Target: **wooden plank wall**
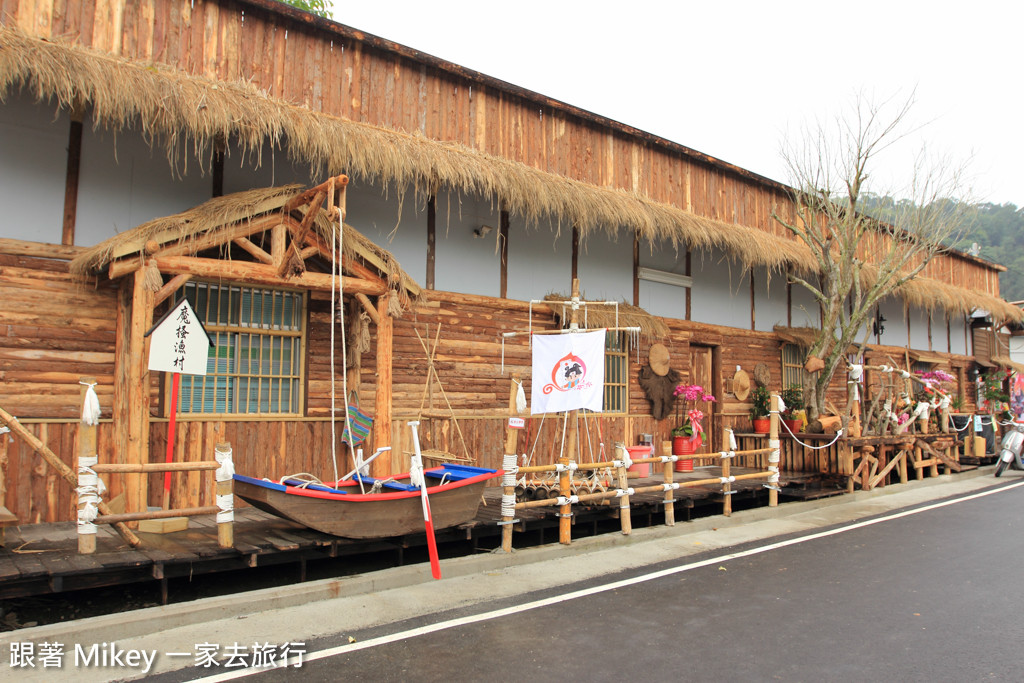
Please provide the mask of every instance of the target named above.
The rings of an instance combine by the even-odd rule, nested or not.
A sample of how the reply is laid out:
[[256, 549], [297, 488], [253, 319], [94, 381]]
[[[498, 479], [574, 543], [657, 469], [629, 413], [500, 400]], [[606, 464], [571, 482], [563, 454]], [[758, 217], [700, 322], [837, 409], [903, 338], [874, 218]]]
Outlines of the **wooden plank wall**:
[[[546, 171], [601, 186], [629, 190], [712, 219], [743, 224], [785, 237], [785, 230], [770, 218], [773, 208], [792, 219], [793, 210], [785, 188], [725, 163], [712, 163], [703, 155], [602, 124], [568, 107], [479, 80], [462, 67], [438, 68], [363, 42], [353, 32], [321, 30], [249, 4], [223, 0], [149, 0], [141, 3], [122, 0], [0, 0], [0, 21], [14, 23], [30, 34], [46, 37], [64, 37], [90, 47], [132, 59], [160, 62], [189, 73], [226, 81], [248, 80], [273, 96], [321, 112], [458, 143]], [[929, 277], [998, 295], [998, 273], [976, 261], [942, 254], [924, 272]]]

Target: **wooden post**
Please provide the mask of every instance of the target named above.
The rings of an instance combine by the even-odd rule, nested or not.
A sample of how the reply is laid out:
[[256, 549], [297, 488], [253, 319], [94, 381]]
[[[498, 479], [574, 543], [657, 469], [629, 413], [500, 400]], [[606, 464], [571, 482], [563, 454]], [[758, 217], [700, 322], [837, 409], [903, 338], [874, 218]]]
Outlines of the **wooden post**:
[[218, 541], [220, 547], [225, 548], [233, 547], [233, 477], [234, 473], [231, 444], [227, 442], [220, 442], [215, 445], [215, 459], [220, 465], [215, 474], [216, 500], [219, 511], [217, 515]]
[[912, 444], [903, 444], [902, 454], [899, 465], [899, 475], [901, 484], [906, 484], [908, 481], [908, 477], [907, 462], [910, 457], [909, 451], [912, 447]]
[[[503, 468], [507, 472], [503, 475], [502, 526], [502, 550], [511, 553], [514, 517], [515, 493], [515, 474], [508, 471], [509, 467], [518, 463], [518, 456], [516, 447], [518, 434], [516, 429], [506, 426], [506, 435], [504, 451], [506, 456]], [[517, 411], [516, 406], [517, 392], [521, 376], [513, 373], [510, 385], [509, 404], [509, 417], [515, 416]]]
[[[145, 267], [135, 270], [129, 328], [128, 407], [128, 434], [127, 451], [124, 462], [135, 464], [148, 462], [149, 440], [150, 394], [148, 362], [148, 339], [144, 336], [151, 326], [153, 318], [152, 301], [154, 294], [145, 287]], [[144, 512], [147, 508], [147, 479], [139, 474], [126, 474], [125, 479], [126, 511], [131, 512]]]
[[[616, 469], [618, 488], [623, 491], [628, 491], [628, 479], [627, 470], [625, 466], [624, 459], [629, 453], [622, 444], [618, 443], [614, 446], [618, 452], [616, 459], [617, 463]], [[631, 535], [631, 519], [630, 496], [626, 494], [619, 497], [620, 504], [619, 511], [621, 530], [624, 535]]]
[[[664, 505], [665, 525], [670, 526], [675, 526], [674, 503], [674, 491], [670, 488], [665, 491]], [[664, 472], [664, 483], [667, 485], [674, 483], [674, 463], [670, 460], [663, 464]], [[661, 450], [662, 456], [671, 456], [671, 441], [662, 441], [662, 445]]]
[[96, 549], [96, 527], [91, 518], [98, 509], [96, 505], [99, 500], [98, 489], [98, 475], [82, 468], [91, 468], [97, 462], [97, 425], [86, 422], [84, 408], [90, 388], [96, 384], [95, 377], [82, 377], [79, 382], [82, 386], [80, 394], [83, 407], [83, 419], [80, 423], [78, 461], [76, 469], [78, 473], [77, 483], [78, 503], [78, 549], [80, 554], [93, 554]]
[[[723, 503], [723, 515], [727, 517], [731, 516], [732, 510], [732, 503], [731, 505], [732, 496], [731, 483], [728, 481], [731, 476], [731, 457], [723, 457], [721, 467]], [[728, 449], [729, 443], [729, 430], [723, 430], [723, 442], [722, 440], [723, 451]]]
[[[390, 294], [385, 294], [378, 297], [377, 308], [379, 319], [377, 325], [376, 364], [376, 384], [375, 413], [373, 426], [374, 448], [378, 449], [392, 445], [392, 417], [391, 413], [392, 403], [392, 362], [393, 340], [393, 320], [388, 310], [389, 306]], [[391, 458], [378, 457], [372, 465], [372, 476], [379, 478], [388, 478], [392, 472]]]
[[[569, 431], [566, 450], [559, 459], [559, 463], [565, 466], [560, 474], [559, 481], [560, 495], [568, 498], [571, 494], [571, 472], [568, 468], [569, 463], [577, 461], [578, 417], [578, 410], [572, 410], [568, 414], [566, 419], [570, 420]], [[568, 545], [571, 541], [571, 505], [568, 504], [560, 507], [559, 528], [559, 542]], [[578, 324], [578, 310], [574, 303], [570, 310], [570, 328], [575, 329]], [[574, 267], [571, 294], [571, 298], [574, 302], [579, 296], [579, 282], [575, 275]], [[578, 240], [578, 232], [574, 227], [574, 235]]]
[[772, 393], [770, 401], [770, 421], [769, 444], [772, 451], [769, 455], [769, 469], [775, 468], [769, 479], [769, 485], [773, 488], [769, 488], [769, 507], [776, 507], [778, 503], [778, 491], [780, 484], [779, 478], [781, 471], [781, 444], [779, 438], [779, 394]]
[[[27, 429], [11, 414], [0, 408], [0, 426], [7, 426], [12, 433], [18, 436], [46, 461], [48, 465], [56, 470], [61, 477], [73, 487], [78, 485], [77, 477], [68, 466], [41, 441]], [[123, 524], [117, 524], [116, 528], [123, 538], [133, 547], [138, 547], [141, 543], [140, 539], [136, 536]], [[103, 515], [112, 514], [108, 506], [100, 500], [98, 506], [99, 512]]]

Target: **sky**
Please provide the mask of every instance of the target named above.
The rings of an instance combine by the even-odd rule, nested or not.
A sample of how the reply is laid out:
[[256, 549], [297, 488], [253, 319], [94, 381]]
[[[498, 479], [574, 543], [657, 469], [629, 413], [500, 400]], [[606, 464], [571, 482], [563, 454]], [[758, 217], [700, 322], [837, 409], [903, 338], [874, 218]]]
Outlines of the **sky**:
[[992, 0], [914, 2], [907, 0], [840, 2], [825, 0], [730, 1], [646, 0], [619, 1], [519, 0], [513, 3], [461, 0], [349, 2], [335, 1], [335, 21], [629, 125], [781, 182], [790, 182], [781, 155], [784, 139], [799, 139], [801, 128], [848, 115], [859, 92], [874, 102], [915, 100], [906, 121], [908, 134], [879, 157], [872, 176], [881, 182], [871, 190], [900, 192], [911, 177], [915, 155], [924, 147], [932, 158], [943, 157], [967, 168], [972, 200], [1024, 206], [1024, 181], [1019, 164], [1024, 157], [1024, 92], [1020, 80], [1023, 53], [1018, 46], [1024, 25], [1024, 3]]

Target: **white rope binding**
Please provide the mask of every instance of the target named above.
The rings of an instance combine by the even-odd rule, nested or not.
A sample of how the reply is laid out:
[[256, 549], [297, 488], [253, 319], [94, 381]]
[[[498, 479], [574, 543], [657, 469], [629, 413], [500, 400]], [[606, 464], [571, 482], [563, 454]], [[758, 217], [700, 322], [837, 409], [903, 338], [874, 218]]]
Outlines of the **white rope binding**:
[[233, 522], [234, 518], [233, 511], [233, 494], [226, 494], [224, 495], [216, 495], [216, 503], [220, 511], [217, 513], [216, 520], [217, 524]]
[[516, 477], [519, 469], [517, 464], [518, 460], [517, 454], [504, 454], [502, 464], [503, 475], [502, 478], [502, 487], [514, 487], [516, 484]]
[[100, 498], [106, 487], [92, 468], [97, 464], [98, 456], [80, 456], [78, 468], [78, 484], [76, 491], [80, 507], [77, 513], [77, 526], [79, 534], [96, 534], [96, 527], [94, 521], [98, 515], [98, 505]]
[[79, 384], [87, 387], [82, 410], [81, 422], [89, 426], [94, 426], [98, 425], [101, 411], [98, 397], [94, 388], [97, 383], [89, 383], [80, 381]]
[[223, 451], [215, 447], [215, 459], [220, 465], [215, 472], [215, 480], [218, 482], [231, 481], [235, 473], [233, 465], [232, 454], [232, 450]]

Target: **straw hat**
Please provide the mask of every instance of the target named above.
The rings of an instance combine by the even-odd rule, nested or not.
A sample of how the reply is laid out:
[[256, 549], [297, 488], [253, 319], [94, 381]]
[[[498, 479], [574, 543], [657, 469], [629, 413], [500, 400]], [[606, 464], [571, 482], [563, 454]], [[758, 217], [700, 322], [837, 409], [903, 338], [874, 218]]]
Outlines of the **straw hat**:
[[746, 400], [750, 392], [750, 376], [744, 371], [738, 368], [732, 380], [733, 392], [736, 399], [741, 402]]
[[659, 376], [664, 376], [668, 374], [669, 370], [669, 352], [663, 344], [655, 343], [651, 345], [649, 352], [649, 363], [654, 373]]

